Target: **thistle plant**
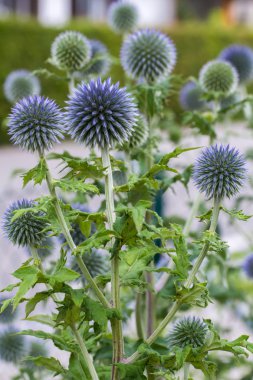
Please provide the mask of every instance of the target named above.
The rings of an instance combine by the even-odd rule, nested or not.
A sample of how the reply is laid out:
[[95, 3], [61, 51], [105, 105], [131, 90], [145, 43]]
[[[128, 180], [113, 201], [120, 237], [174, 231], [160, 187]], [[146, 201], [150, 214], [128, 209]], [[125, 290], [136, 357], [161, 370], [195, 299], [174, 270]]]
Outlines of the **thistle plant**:
[[16, 70], [11, 72], [6, 78], [4, 84], [4, 94], [6, 98], [10, 103], [14, 103], [21, 99], [26, 97], [35, 95], [39, 95], [41, 90], [40, 85], [39, 79], [30, 72], [29, 71], [20, 69], [21, 70]]
[[114, 31], [120, 34], [124, 34], [133, 31], [136, 27], [138, 22], [139, 16], [138, 10], [136, 6], [132, 3], [126, 0], [119, 0], [116, 2], [112, 3], [109, 9], [108, 16], [108, 20], [109, 24]]
[[176, 50], [173, 42], [167, 36], [156, 30], [144, 29], [128, 36], [124, 41], [121, 50], [121, 59], [122, 65], [125, 71], [129, 76], [141, 81], [143, 80], [149, 83], [157, 82], [169, 75], [172, 71], [176, 63]]
[[[22, 174], [23, 184], [41, 185], [45, 180], [49, 193], [38, 197], [35, 201], [21, 200], [14, 202], [7, 210], [3, 219], [3, 229], [7, 238], [16, 246], [25, 247], [33, 256], [13, 272], [14, 282], [2, 290], [0, 317], [5, 322], [11, 322], [10, 309], [17, 318], [16, 310], [20, 303], [24, 304], [26, 324], [31, 320], [43, 325], [41, 329], [28, 329], [17, 335], [9, 332], [17, 330], [12, 326], [0, 333], [0, 357], [6, 360], [18, 361], [29, 355], [19, 366], [20, 370], [17, 380], [41, 378], [43, 368], [62, 379], [112, 380], [174, 378], [184, 368], [184, 380], [190, 380], [189, 370], [202, 371], [205, 376], [215, 378], [215, 359], [210, 355], [213, 351], [230, 353], [236, 357], [252, 352], [252, 345], [245, 334], [232, 341], [223, 338], [209, 319], [199, 319], [197, 307], [207, 307], [210, 299], [214, 300], [209, 269], [216, 281], [216, 261], [221, 268], [226, 255], [227, 245], [219, 234], [218, 221], [221, 212], [245, 222], [249, 217], [241, 211], [226, 209], [224, 205], [229, 198], [232, 203], [248, 179], [244, 156], [234, 147], [218, 143], [203, 148], [194, 164], [187, 154], [197, 148], [177, 148], [162, 155], [158, 147], [165, 134], [158, 129], [163, 116], [169, 112], [169, 99], [176, 91], [176, 76], [171, 76], [176, 60], [176, 50], [170, 39], [158, 31], [144, 29], [125, 37], [121, 52], [121, 59], [126, 76], [131, 76], [128, 88], [122, 88], [109, 79], [89, 79], [105, 73], [102, 61], [107, 53], [101, 44], [75, 32], [62, 33], [53, 44], [52, 59], [62, 72], [62, 79], [72, 81], [69, 96], [63, 112], [51, 99], [37, 95], [22, 98], [13, 106], [9, 119], [9, 132], [12, 143], [38, 157], [38, 164]], [[190, 82], [181, 90], [180, 99], [188, 121], [203, 133], [215, 138], [215, 132], [211, 135], [210, 128], [226, 114], [221, 105], [237, 94], [238, 76], [235, 68], [227, 61], [215, 60], [202, 69], [199, 82]], [[172, 190], [175, 184], [182, 184], [190, 193], [189, 180], [206, 199], [205, 213], [198, 218], [206, 225], [202, 230], [192, 233], [191, 223], [177, 224], [170, 213], [166, 214], [154, 208], [156, 195]], [[67, 360], [62, 362], [40, 348], [37, 342], [31, 345], [23, 339], [23, 335], [49, 340], [59, 349], [67, 352]], [[83, 157], [78, 157], [60, 148], [53, 152], [54, 146], [61, 143], [65, 135], [83, 146]], [[127, 173], [127, 154], [136, 160], [136, 170], [123, 182], [113, 183], [113, 173]], [[55, 236], [54, 256], [49, 258], [39, 253]], [[47, 160], [57, 160], [58, 174], [53, 178]], [[250, 277], [250, 258], [243, 265], [246, 274]], [[162, 255], [165, 264], [157, 266], [156, 255]], [[185, 155], [186, 166], [182, 161], [177, 166], [175, 158]], [[197, 211], [199, 204], [188, 213], [192, 221]], [[73, 79], [85, 78], [75, 89]], [[121, 2], [112, 7], [124, 7], [128, 2]], [[214, 102], [219, 108], [206, 111]], [[184, 317], [187, 308], [194, 317]], [[42, 303], [43, 311], [37, 311], [37, 306]], [[135, 28], [128, 26], [124, 34]], [[91, 212], [94, 204], [97, 212]], [[19, 309], [18, 318], [24, 310]], [[160, 281], [165, 274], [166, 281]]]

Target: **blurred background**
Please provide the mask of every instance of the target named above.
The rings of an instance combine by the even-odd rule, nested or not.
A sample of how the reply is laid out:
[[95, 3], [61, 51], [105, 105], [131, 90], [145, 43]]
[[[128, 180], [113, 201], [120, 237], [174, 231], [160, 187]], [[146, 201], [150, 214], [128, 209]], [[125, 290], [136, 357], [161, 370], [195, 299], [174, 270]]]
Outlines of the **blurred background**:
[[[0, 218], [11, 201], [26, 197], [32, 199], [48, 191], [45, 186], [33, 188], [29, 186], [22, 191], [22, 180], [14, 174], [17, 169], [27, 170], [35, 165], [37, 161], [36, 157], [10, 145], [6, 130], [6, 118], [10, 112], [11, 106], [4, 97], [3, 84], [6, 77], [11, 71], [22, 68], [33, 71], [50, 67], [47, 61], [50, 55], [51, 43], [60, 32], [66, 30], [78, 30], [89, 38], [100, 40], [106, 45], [112, 57], [118, 58], [123, 37], [114, 33], [107, 24], [107, 13], [112, 0], [0, 0], [0, 170], [1, 174], [0, 199]], [[175, 73], [181, 75], [182, 79], [192, 76], [197, 76], [204, 63], [215, 58], [224, 47], [233, 43], [240, 43], [253, 47], [253, 0], [131, 0], [138, 8], [140, 16], [140, 27], [158, 28], [169, 35], [177, 47], [178, 57]], [[244, 324], [241, 317], [245, 312], [245, 304], [240, 305], [238, 296], [237, 303], [240, 312], [232, 313], [233, 329], [228, 328], [231, 324], [231, 310], [226, 311], [212, 305], [206, 310], [200, 311], [205, 317], [209, 317], [211, 312], [217, 321], [222, 321], [228, 337], [233, 338], [242, 333], [252, 335], [252, 322]], [[0, 288], [13, 281], [11, 274], [28, 256], [24, 250], [13, 248], [1, 232], [0, 247]], [[223, 237], [229, 244], [236, 258], [235, 265], [241, 265], [241, 257], [239, 253], [245, 249], [248, 253], [253, 246], [251, 235], [252, 223], [244, 230], [245, 235], [225, 220], [223, 226]], [[185, 218], [190, 199], [189, 194], [180, 186], [175, 186], [175, 193], [170, 193], [164, 208], [164, 214], [176, 214]], [[54, 77], [44, 76], [41, 79], [42, 94], [54, 98], [62, 107], [67, 96], [67, 87], [65, 82]], [[247, 130], [241, 120], [236, 120], [230, 126], [231, 142], [236, 144], [243, 152], [253, 147], [252, 131]], [[253, 368], [246, 367], [239, 375], [234, 365], [228, 377], [220, 377], [220, 380], [249, 380], [253, 378]], [[183, 146], [206, 145], [207, 140], [203, 136], [193, 138], [190, 130], [183, 133]], [[110, 70], [110, 75], [113, 80], [125, 85], [125, 79], [120, 62], [116, 59]], [[10, 380], [16, 373], [16, 367], [0, 361], [0, 380]], [[62, 146], [56, 147], [56, 151], [68, 150], [75, 155], [85, 155], [84, 148], [70, 142], [65, 142]], [[182, 112], [176, 95], [171, 102], [176, 115]], [[173, 147], [172, 143], [162, 144], [161, 151], [166, 152]], [[21, 329], [34, 326], [23, 321], [18, 324], [17, 328]], [[196, 151], [187, 155], [188, 163], [194, 161]], [[179, 168], [184, 167], [184, 157], [176, 163]], [[51, 354], [62, 358], [61, 353], [52, 350]], [[250, 83], [247, 91], [252, 92], [253, 87]], [[57, 168], [52, 168], [54, 175], [58, 174]], [[245, 372], [250, 377], [243, 377]], [[95, 203], [92, 208], [97, 209]], [[49, 351], [53, 349], [49, 344]], [[250, 192], [246, 187], [245, 192]], [[179, 196], [181, 201], [177, 202]]]

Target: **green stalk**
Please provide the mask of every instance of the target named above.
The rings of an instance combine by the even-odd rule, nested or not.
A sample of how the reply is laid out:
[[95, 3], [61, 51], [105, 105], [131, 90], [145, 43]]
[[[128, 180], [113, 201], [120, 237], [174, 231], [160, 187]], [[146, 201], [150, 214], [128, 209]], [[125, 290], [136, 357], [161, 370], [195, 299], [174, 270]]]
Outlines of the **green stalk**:
[[[147, 338], [146, 343], [149, 345], [153, 344], [157, 338], [164, 329], [173, 318], [179, 309], [183, 301], [177, 300], [172, 306], [170, 310], [166, 316], [159, 325], [153, 333]], [[206, 242], [203, 247], [199, 256], [195, 263], [189, 276], [185, 283], [185, 287], [189, 289], [194, 282], [195, 277], [202, 263], [208, 252], [210, 246], [210, 242]], [[211, 223], [209, 230], [211, 232], [215, 232], [217, 225], [220, 207], [220, 201], [219, 197], [214, 199], [214, 204]], [[136, 352], [129, 357], [124, 363], [133, 363], [139, 358], [140, 354], [137, 350]]]
[[[114, 199], [113, 188], [113, 180], [111, 164], [110, 159], [109, 152], [108, 148], [103, 148], [101, 152], [103, 167], [106, 168], [105, 179], [105, 189], [106, 207], [106, 211], [108, 223], [108, 227], [112, 230], [116, 218], [115, 213]], [[124, 344], [123, 339], [122, 324], [121, 320], [114, 318], [111, 322], [112, 327], [113, 341], [113, 364], [112, 379], [115, 380], [119, 378], [118, 370], [114, 363], [120, 362], [123, 357], [124, 353]], [[111, 277], [112, 299], [113, 307], [119, 310], [121, 309], [120, 300], [120, 288], [119, 265], [120, 261], [118, 252], [115, 252], [111, 260]]]
[[[55, 212], [63, 233], [72, 253], [76, 250], [76, 246], [73, 240], [68, 227], [60, 205], [59, 199], [58, 199], [52, 177], [50, 172], [45, 158], [43, 154], [40, 154], [40, 157], [45, 160], [47, 174], [46, 172], [46, 179], [49, 191], [53, 201]], [[88, 269], [80, 256], [75, 256], [78, 265], [81, 271], [85, 277], [87, 281], [97, 297], [104, 307], [109, 308], [111, 307], [109, 303], [102, 292], [97, 285], [90, 274]]]
[[184, 366], [184, 380], [188, 380], [189, 376], [190, 363], [185, 363]]
[[[74, 323], [71, 327], [73, 333], [79, 346], [81, 353], [88, 371], [90, 376], [90, 380], [99, 380], [99, 379], [94, 366], [93, 361], [87, 350], [87, 349], [81, 336]], [[31, 254], [33, 258], [36, 262], [42, 274], [44, 274], [44, 269], [43, 267], [36, 248], [32, 246], [30, 248]], [[57, 304], [59, 301], [58, 297], [54, 294], [52, 294], [52, 298]], [[51, 290], [52, 289], [50, 285], [46, 284], [47, 289]]]
[[142, 303], [142, 294], [140, 293], [138, 293], [136, 299], [136, 308], [135, 312], [136, 328], [137, 335], [139, 340], [144, 340], [144, 335], [142, 322], [143, 318]]

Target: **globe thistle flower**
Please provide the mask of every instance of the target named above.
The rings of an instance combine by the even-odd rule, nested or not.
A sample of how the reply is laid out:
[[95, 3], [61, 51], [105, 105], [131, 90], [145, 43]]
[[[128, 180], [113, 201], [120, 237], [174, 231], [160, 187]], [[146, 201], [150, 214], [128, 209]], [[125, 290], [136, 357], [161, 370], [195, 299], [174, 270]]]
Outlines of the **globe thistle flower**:
[[130, 95], [126, 92], [125, 88], [120, 89], [118, 84], [111, 84], [111, 79], [102, 82], [100, 78], [96, 81], [92, 80], [89, 84], [81, 83], [70, 97], [66, 107], [65, 120], [66, 129], [74, 140], [92, 147], [97, 146], [102, 149], [106, 147], [112, 146], [116, 143], [121, 144], [129, 139], [137, 118], [137, 109]]
[[187, 346], [191, 346], [193, 348], [198, 348], [204, 346], [205, 342], [207, 336], [208, 328], [206, 324], [200, 319], [196, 317], [188, 317], [180, 320], [176, 324], [172, 330], [169, 334], [167, 338], [168, 348], [178, 347], [183, 348]]
[[238, 76], [237, 72], [233, 66], [229, 63], [224, 61], [215, 60], [209, 62], [203, 66], [201, 70], [199, 75], [199, 79], [200, 85], [203, 91], [209, 93], [219, 93], [224, 95], [228, 95], [234, 92], [238, 85]]
[[21, 335], [15, 335], [19, 332], [17, 330], [13, 328], [9, 328], [9, 329], [5, 331], [0, 334], [0, 357], [3, 361], [15, 363], [19, 362], [26, 354], [27, 351], [24, 337]]
[[24, 199], [16, 202], [13, 202], [9, 208], [5, 211], [4, 217], [3, 228], [8, 239], [15, 245], [26, 247], [36, 246], [40, 244], [45, 239], [46, 235], [45, 229], [47, 225], [42, 213], [37, 213], [30, 211], [25, 212], [14, 220], [12, 220], [15, 214], [14, 213], [15, 211], [23, 209], [30, 209], [35, 206], [34, 202]]
[[129, 139], [127, 143], [124, 144], [124, 150], [128, 151], [142, 146], [144, 145], [148, 138], [148, 127], [146, 119], [141, 115], [140, 114], [134, 127], [133, 126], [132, 134]]
[[[10, 303], [5, 310], [1, 313], [0, 314], [0, 324], [9, 324], [13, 322], [16, 319], [17, 315], [17, 309], [13, 310], [12, 306]], [[0, 310], [3, 304], [6, 299], [4, 298], [0, 298]]]
[[206, 104], [206, 102], [202, 99], [200, 98], [203, 96], [203, 92], [199, 86], [194, 82], [192, 81], [187, 82], [182, 88], [180, 92], [180, 96], [179, 98], [181, 107], [185, 110], [192, 110], [190, 111], [196, 110], [200, 110], [204, 108]]
[[221, 53], [219, 57], [220, 59], [228, 62], [232, 64], [238, 72], [239, 78], [240, 83], [244, 83], [252, 80], [253, 76], [253, 51], [250, 47], [242, 45], [237, 44], [233, 44], [224, 49]]
[[52, 63], [60, 69], [65, 70], [71, 72], [77, 71], [83, 68], [89, 61], [91, 57], [91, 47], [89, 42], [87, 38], [79, 32], [73, 31], [67, 31], [58, 35], [54, 41], [51, 47], [51, 59]]
[[121, 61], [124, 69], [128, 75], [138, 80], [144, 80], [147, 82], [156, 82], [170, 74], [175, 66], [176, 60], [176, 50], [173, 42], [166, 35], [155, 30], [144, 29], [128, 36], [123, 43], [121, 50]]
[[136, 6], [130, 2], [126, 1], [119, 1], [112, 3], [109, 9], [108, 16], [108, 20], [109, 24], [113, 30], [117, 33], [128, 33], [134, 30], [137, 25], [139, 17], [138, 10]]
[[48, 150], [63, 137], [62, 119], [62, 115], [60, 110], [54, 101], [44, 97], [38, 96], [31, 96], [22, 99], [17, 103], [14, 106], [9, 117], [9, 134], [13, 143], [20, 146], [24, 149], [34, 152], [36, 151], [41, 152]]
[[15, 70], [8, 75], [4, 83], [4, 94], [6, 98], [9, 102], [14, 103], [23, 98], [29, 96], [35, 95], [39, 95], [41, 89], [39, 79], [30, 72], [26, 70]]
[[[107, 273], [109, 269], [109, 257], [105, 254], [99, 250], [93, 249], [91, 253], [86, 253], [82, 255], [82, 259], [92, 277], [94, 277]], [[78, 265], [77, 266], [76, 260], [73, 260], [71, 264], [72, 269], [78, 273], [80, 273], [82, 282], [85, 283], [85, 279]]]
[[247, 256], [243, 264], [243, 269], [245, 273], [247, 276], [248, 277], [252, 279], [253, 277], [253, 254], [251, 254]]
[[204, 149], [195, 163], [193, 173], [193, 179], [195, 184], [199, 191], [205, 193], [207, 199], [215, 198], [218, 199], [222, 199], [226, 197], [230, 198], [231, 197], [238, 193], [246, 178], [246, 170], [244, 157], [239, 152], [236, 148], [231, 148], [228, 144], [227, 146], [219, 145], [221, 146], [216, 145]]
[[110, 63], [108, 51], [105, 45], [101, 42], [97, 40], [89, 40], [91, 48], [91, 61], [94, 60], [94, 62], [89, 65], [81, 71], [81, 76], [86, 76], [90, 75], [103, 76], [108, 72], [110, 67]]

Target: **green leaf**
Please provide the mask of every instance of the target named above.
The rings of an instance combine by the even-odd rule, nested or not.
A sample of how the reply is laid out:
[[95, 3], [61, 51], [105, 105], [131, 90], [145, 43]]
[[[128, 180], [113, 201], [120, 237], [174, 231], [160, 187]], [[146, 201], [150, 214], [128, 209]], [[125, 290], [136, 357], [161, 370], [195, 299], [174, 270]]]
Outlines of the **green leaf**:
[[28, 301], [26, 305], [26, 319], [29, 315], [35, 308], [38, 303], [47, 299], [52, 293], [52, 291], [43, 291], [45, 292], [40, 292], [35, 294], [35, 296]]
[[99, 194], [99, 189], [94, 184], [86, 183], [85, 183], [81, 180], [67, 178], [59, 180], [54, 180], [54, 186], [61, 188], [63, 191], [70, 192], [92, 193]]
[[180, 280], [186, 280], [188, 275], [188, 273], [190, 266], [191, 266], [188, 252], [187, 247], [182, 231], [182, 227], [179, 225], [175, 224], [171, 224], [171, 228], [175, 231], [175, 237], [173, 238], [173, 242], [175, 247], [176, 255], [171, 255], [172, 258], [175, 264], [175, 268], [176, 269], [172, 270], [172, 274], [178, 276]]
[[55, 373], [55, 375], [61, 374], [65, 374], [66, 372], [66, 370], [61, 364], [58, 360], [52, 357], [44, 357], [38, 356], [40, 357], [27, 357], [26, 360], [32, 361], [35, 365], [41, 367], [41, 366]]
[[177, 289], [176, 299], [177, 299], [186, 304], [192, 305], [196, 305], [200, 307], [206, 307], [210, 301], [209, 295], [206, 283], [195, 283], [190, 289], [188, 288], [182, 287], [179, 289]]
[[20, 301], [24, 296], [36, 283], [38, 279], [39, 272], [38, 268], [30, 265], [27, 265], [27, 261], [17, 270], [13, 273], [13, 276], [21, 280], [22, 280], [19, 286], [19, 288], [16, 294], [13, 298], [13, 308], [15, 309], [19, 303]]
[[235, 209], [229, 210], [223, 207], [221, 207], [221, 211], [222, 210], [233, 218], [243, 221], [246, 221], [252, 217], [253, 215], [245, 215], [242, 210], [237, 210]]
[[61, 268], [49, 277], [50, 279], [50, 281], [56, 281], [61, 283], [68, 282], [75, 280], [80, 277], [80, 274], [68, 268], [64, 267], [62, 268]]
[[31, 169], [27, 172], [21, 175], [23, 176], [21, 176], [23, 179], [23, 188], [31, 181], [35, 182], [34, 183], [34, 185], [39, 184], [41, 184], [44, 179], [46, 179], [47, 171], [47, 167], [46, 162], [44, 158], [40, 158], [38, 165]]

